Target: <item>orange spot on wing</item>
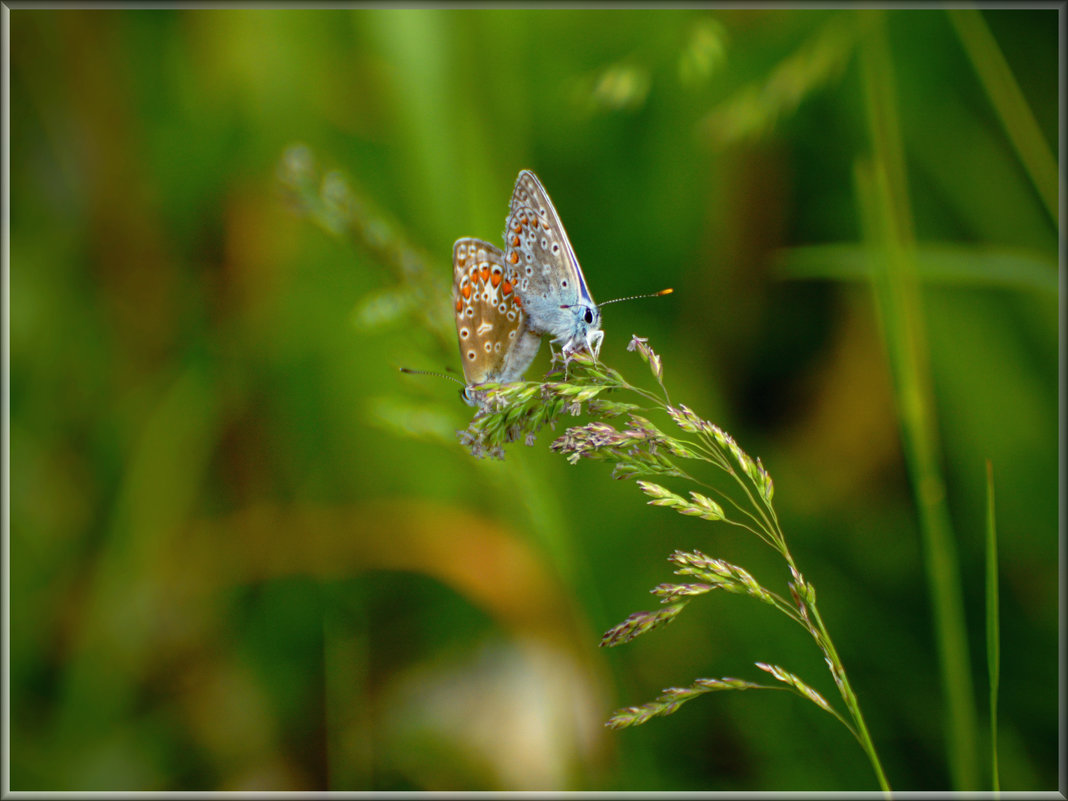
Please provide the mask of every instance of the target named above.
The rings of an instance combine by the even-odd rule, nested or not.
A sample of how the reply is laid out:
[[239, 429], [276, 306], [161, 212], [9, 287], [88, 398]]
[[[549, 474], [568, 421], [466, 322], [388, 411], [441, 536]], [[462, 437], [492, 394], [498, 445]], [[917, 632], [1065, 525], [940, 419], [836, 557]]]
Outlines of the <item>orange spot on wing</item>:
[[513, 286], [508, 280], [504, 280], [501, 288], [502, 290], [502, 294], [506, 296], [510, 294], [513, 290]]
[[462, 302], [458, 297], [455, 305], [455, 309], [458, 314], [462, 312], [462, 306], [463, 306]]
[[460, 291], [464, 298], [468, 300], [471, 298], [472, 290], [470, 283], [464, 283], [461, 287]]
[[481, 270], [481, 277], [483, 282], [489, 280], [490, 270], [488, 266], [483, 266]]
[[501, 273], [498, 271], [494, 271], [490, 278], [491, 282], [494, 287], [498, 286], [501, 283], [502, 277]]
[[516, 265], [518, 262], [518, 256], [517, 252], [513, 250], [509, 252], [507, 259], [511, 264]]

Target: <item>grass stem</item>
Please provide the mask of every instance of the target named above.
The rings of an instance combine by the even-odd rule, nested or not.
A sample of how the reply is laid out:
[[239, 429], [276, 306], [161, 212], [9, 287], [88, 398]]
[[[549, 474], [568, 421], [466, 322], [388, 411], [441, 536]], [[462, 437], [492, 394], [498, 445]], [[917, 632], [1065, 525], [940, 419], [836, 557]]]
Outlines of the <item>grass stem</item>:
[[897, 118], [893, 73], [884, 24], [869, 27], [866, 45], [859, 50], [873, 152], [873, 161], [857, 163], [856, 177], [862, 220], [873, 263], [873, 289], [882, 324], [901, 428], [907, 466], [917, 506], [943, 686], [947, 702], [947, 742], [952, 783], [956, 790], [977, 790], [976, 716], [956, 547], [946, 501], [926, 345], [922, 304], [914, 261], [914, 238], [909, 207], [904, 154]]

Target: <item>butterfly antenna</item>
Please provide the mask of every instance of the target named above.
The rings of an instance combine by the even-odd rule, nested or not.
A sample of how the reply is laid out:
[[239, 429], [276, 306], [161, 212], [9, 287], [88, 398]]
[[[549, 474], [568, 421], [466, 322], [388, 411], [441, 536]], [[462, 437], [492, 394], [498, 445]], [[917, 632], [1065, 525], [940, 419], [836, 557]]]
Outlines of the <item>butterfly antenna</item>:
[[409, 374], [415, 374], [435, 376], [444, 378], [455, 382], [464, 387], [468, 386], [464, 382], [453, 376], [447, 373], [431, 371], [412, 369], [413, 368], [400, 367], [399, 370], [404, 373]]
[[[673, 288], [667, 288], [660, 291], [653, 293], [635, 295], [618, 298], [595, 304], [599, 308], [609, 304], [627, 300], [654, 297], [672, 294]], [[559, 307], [563, 309], [570, 308], [579, 304], [566, 304]]]
[[598, 307], [602, 307], [609, 304], [627, 300], [654, 297], [667, 295], [673, 293], [673, 288], [667, 288], [657, 292], [624, 297], [609, 300], [598, 304]]

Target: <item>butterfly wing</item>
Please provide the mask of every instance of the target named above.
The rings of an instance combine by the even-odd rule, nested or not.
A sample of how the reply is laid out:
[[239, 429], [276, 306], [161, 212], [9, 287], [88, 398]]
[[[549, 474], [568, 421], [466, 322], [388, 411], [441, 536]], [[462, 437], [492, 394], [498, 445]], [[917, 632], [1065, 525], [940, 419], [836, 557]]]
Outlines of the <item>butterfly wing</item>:
[[516, 290], [515, 269], [506, 266], [503, 252], [493, 244], [474, 238], [461, 238], [454, 243], [453, 256], [454, 277], [453, 284], [454, 313], [465, 379], [468, 387], [488, 381], [509, 382], [520, 379], [536, 354], [540, 343], [540, 336], [526, 329], [524, 311]]
[[596, 355], [603, 334], [600, 330], [600, 313], [588, 290], [583, 273], [557, 211], [537, 177], [527, 169], [519, 173], [512, 196], [505, 232], [505, 265], [514, 270], [518, 279], [517, 289], [527, 316], [527, 327], [536, 332], [550, 334], [556, 342], [562, 342], [565, 355], [584, 346]]

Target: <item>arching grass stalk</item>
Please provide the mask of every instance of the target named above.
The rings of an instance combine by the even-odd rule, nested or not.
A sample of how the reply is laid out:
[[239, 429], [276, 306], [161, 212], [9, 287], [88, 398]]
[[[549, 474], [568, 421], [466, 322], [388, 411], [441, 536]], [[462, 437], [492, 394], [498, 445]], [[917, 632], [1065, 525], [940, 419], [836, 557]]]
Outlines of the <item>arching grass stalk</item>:
[[[503, 457], [503, 446], [522, 437], [530, 445], [543, 425], [554, 425], [563, 414], [590, 416], [592, 422], [568, 428], [550, 447], [573, 463], [585, 458], [613, 463], [613, 478], [633, 479], [652, 505], [666, 507], [684, 515], [729, 524], [751, 533], [782, 556], [789, 570], [788, 598], [763, 587], [744, 568], [695, 552], [676, 551], [668, 558], [685, 583], [664, 583], [651, 590], [661, 601], [660, 609], [634, 613], [604, 634], [601, 646], [617, 646], [672, 621], [695, 597], [717, 590], [749, 596], [774, 608], [810, 633], [823, 655], [846, 710], [844, 715], [801, 678], [775, 664], [756, 663], [779, 684], [764, 684], [733, 678], [699, 678], [687, 687], [670, 687], [652, 702], [617, 710], [605, 724], [614, 729], [641, 724], [654, 717], [671, 714], [683, 703], [703, 693], [727, 690], [774, 689], [791, 691], [833, 716], [853, 734], [870, 760], [880, 786], [889, 795], [889, 787], [846, 671], [817, 609], [815, 588], [804, 579], [791, 554], [773, 506], [773, 481], [762, 464], [745, 453], [728, 433], [681, 404], [672, 404], [663, 381], [663, 364], [644, 338], [633, 337], [627, 350], [636, 351], [649, 367], [660, 389], [657, 393], [628, 383], [619, 372], [581, 353], [542, 381], [480, 386], [475, 395], [480, 409], [459, 439], [476, 456]], [[730, 492], [700, 481], [691, 471], [705, 463], [728, 475]], [[687, 498], [651, 481], [650, 477], [682, 479], [695, 483], [710, 494], [689, 491]], [[664, 412], [676, 429], [666, 433], [639, 412]], [[623, 402], [614, 398], [621, 392], [635, 396], [639, 403]]]

